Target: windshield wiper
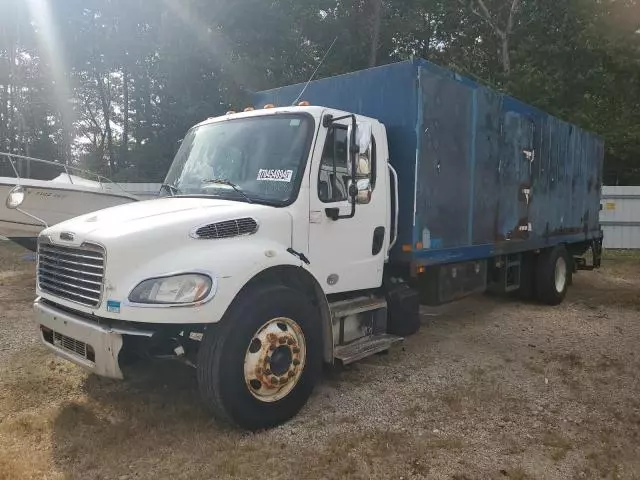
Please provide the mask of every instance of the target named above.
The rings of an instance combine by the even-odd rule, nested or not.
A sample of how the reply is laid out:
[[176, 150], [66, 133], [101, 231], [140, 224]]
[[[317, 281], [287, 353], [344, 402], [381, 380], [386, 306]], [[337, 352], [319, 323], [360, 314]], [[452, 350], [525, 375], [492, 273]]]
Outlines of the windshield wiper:
[[238, 193], [243, 196], [247, 203], [254, 203], [252, 199], [237, 185], [230, 181], [225, 179], [208, 179], [201, 182], [207, 184], [212, 184], [225, 185], [230, 187], [234, 189]]
[[161, 183], [161, 190], [159, 191], [162, 191], [162, 189], [167, 189], [167, 190], [171, 196], [173, 196], [179, 193], [179, 190], [175, 185], [163, 183], [162, 185]]

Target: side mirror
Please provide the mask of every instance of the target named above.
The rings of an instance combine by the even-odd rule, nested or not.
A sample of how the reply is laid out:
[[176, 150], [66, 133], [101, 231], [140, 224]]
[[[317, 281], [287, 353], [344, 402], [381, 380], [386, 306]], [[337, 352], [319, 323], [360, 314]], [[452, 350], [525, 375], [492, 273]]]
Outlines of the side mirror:
[[13, 210], [18, 209], [23, 202], [26, 194], [25, 190], [22, 186], [18, 185], [13, 187], [7, 196], [5, 204], [7, 209]]
[[359, 151], [361, 154], [366, 152], [370, 148], [372, 133], [372, 125], [369, 123], [361, 123], [357, 125], [356, 142], [359, 148]]
[[371, 200], [372, 192], [371, 190], [370, 179], [366, 178], [364, 179], [360, 179], [354, 184], [349, 180], [349, 188], [351, 193], [355, 193], [352, 198], [355, 198], [355, 204], [368, 204]]

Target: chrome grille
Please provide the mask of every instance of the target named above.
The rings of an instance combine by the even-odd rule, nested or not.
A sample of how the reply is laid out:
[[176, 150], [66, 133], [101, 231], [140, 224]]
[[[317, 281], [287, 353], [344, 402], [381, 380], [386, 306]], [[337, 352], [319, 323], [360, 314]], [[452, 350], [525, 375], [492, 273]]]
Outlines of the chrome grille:
[[196, 238], [207, 239], [219, 239], [252, 234], [256, 232], [258, 227], [257, 222], [252, 218], [241, 218], [238, 219], [214, 223], [209, 225], [202, 226], [195, 231]]
[[38, 264], [37, 277], [39, 288], [44, 292], [84, 305], [94, 307], [98, 306], [101, 300], [104, 271], [104, 251], [101, 247], [92, 245], [84, 245], [79, 248], [54, 245], [47, 243], [40, 243], [38, 249]]

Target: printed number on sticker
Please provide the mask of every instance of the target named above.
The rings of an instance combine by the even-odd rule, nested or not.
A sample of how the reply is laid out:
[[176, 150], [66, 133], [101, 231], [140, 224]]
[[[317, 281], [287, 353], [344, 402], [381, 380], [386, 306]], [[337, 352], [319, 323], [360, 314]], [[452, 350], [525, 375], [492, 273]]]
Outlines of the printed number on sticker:
[[262, 181], [291, 182], [293, 170], [269, 169], [259, 169], [257, 180]]

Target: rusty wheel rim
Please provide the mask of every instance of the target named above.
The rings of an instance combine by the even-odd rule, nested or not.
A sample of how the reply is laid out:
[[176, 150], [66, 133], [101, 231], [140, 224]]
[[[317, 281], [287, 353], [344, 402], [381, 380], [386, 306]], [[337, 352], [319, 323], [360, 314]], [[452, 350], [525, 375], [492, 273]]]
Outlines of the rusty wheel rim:
[[245, 355], [244, 370], [245, 382], [251, 394], [260, 401], [267, 402], [274, 402], [283, 398], [291, 392], [299, 380], [304, 369], [306, 357], [306, 345], [304, 335], [301, 328], [294, 320], [284, 317], [278, 317], [267, 321], [254, 335], [250, 342]]

